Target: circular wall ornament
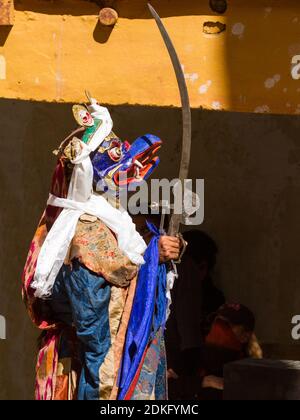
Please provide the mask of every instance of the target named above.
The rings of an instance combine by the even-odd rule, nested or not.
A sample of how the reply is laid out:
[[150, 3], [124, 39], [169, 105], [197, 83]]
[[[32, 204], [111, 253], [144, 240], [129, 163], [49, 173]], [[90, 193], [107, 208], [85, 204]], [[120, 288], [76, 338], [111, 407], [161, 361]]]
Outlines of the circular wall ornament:
[[106, 7], [100, 10], [98, 21], [104, 26], [113, 26], [117, 23], [118, 19], [118, 14], [116, 10], [108, 7]]

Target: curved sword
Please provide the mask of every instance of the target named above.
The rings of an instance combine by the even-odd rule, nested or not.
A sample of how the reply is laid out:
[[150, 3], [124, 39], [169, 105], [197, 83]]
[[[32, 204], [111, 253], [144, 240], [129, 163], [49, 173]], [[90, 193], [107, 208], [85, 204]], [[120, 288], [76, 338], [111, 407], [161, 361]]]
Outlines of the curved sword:
[[[184, 180], [188, 178], [189, 167], [190, 163], [192, 135], [192, 130], [191, 111], [189, 97], [186, 83], [182, 67], [174, 46], [168, 33], [155, 9], [148, 3], [150, 11], [156, 22], [168, 51], [173, 65], [179, 87], [182, 107], [183, 130], [182, 145], [181, 159], [179, 177], [182, 186], [184, 186]], [[182, 221], [182, 215], [173, 213], [171, 217], [169, 228], [169, 235], [174, 236], [179, 233], [180, 225]]]

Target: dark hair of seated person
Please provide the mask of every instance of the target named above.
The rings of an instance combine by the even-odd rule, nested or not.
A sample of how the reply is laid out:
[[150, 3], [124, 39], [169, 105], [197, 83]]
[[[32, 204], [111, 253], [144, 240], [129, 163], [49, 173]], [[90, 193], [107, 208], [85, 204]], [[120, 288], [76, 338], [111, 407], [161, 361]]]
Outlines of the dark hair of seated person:
[[194, 261], [199, 263], [204, 260], [208, 263], [208, 269], [211, 270], [216, 266], [216, 260], [218, 252], [218, 248], [216, 242], [206, 233], [202, 231], [198, 230], [192, 230], [184, 233], [183, 236], [188, 243], [186, 254], [192, 257]]

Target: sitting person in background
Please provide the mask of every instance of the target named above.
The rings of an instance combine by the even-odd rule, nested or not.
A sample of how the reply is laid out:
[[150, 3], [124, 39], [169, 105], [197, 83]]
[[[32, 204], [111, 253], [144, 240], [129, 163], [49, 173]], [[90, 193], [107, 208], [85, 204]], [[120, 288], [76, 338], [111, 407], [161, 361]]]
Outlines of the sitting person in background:
[[178, 268], [179, 276], [175, 283], [172, 293], [172, 300], [171, 313], [166, 330], [166, 344], [168, 364], [169, 390], [169, 400], [189, 400], [196, 399], [196, 395], [199, 388], [199, 377], [198, 373], [201, 365], [199, 358], [204, 344], [205, 331], [202, 327], [208, 315], [216, 311], [225, 301], [223, 293], [217, 289], [212, 280], [211, 274], [215, 266], [218, 249], [216, 244], [212, 238], [202, 231], [192, 230], [183, 235], [188, 244], [186, 251]]
[[225, 364], [247, 358], [262, 358], [262, 351], [254, 333], [255, 325], [255, 318], [253, 313], [246, 306], [238, 304], [225, 304], [211, 317], [209, 333], [206, 337], [201, 359], [202, 363], [201, 375], [202, 379], [202, 388], [198, 395], [201, 400], [221, 400], [223, 396], [224, 383], [223, 378], [223, 368]]

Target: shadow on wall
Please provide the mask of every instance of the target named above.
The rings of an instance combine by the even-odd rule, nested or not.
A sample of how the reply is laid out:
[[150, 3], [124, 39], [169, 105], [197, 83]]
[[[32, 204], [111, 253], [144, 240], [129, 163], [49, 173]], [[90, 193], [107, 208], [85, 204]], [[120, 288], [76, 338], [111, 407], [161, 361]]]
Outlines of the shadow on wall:
[[[263, 342], [290, 346], [294, 344], [290, 339], [291, 319], [300, 306], [300, 296], [297, 292], [300, 270], [299, 249], [300, 227], [299, 219], [300, 199], [300, 147], [298, 141], [300, 126], [300, 117], [217, 112], [193, 110], [193, 145], [190, 177], [205, 179], [205, 224], [201, 227], [216, 239], [221, 251], [217, 271], [217, 278], [229, 301], [238, 301], [247, 305], [255, 312], [258, 323], [257, 334]], [[37, 331], [32, 327], [21, 301], [20, 290], [20, 279], [29, 244], [46, 202], [55, 159], [51, 153], [74, 127], [70, 104], [52, 104], [1, 99], [0, 104], [0, 120], [2, 136], [0, 162], [0, 176], [2, 196], [0, 234], [0, 314], [6, 317], [7, 339], [0, 341], [0, 399], [29, 399], [33, 397], [34, 369]], [[110, 110], [115, 123], [114, 130], [122, 139], [132, 141], [137, 137], [148, 132], [160, 136], [164, 142], [159, 170], [155, 173], [156, 177], [172, 178], [177, 176], [181, 149], [181, 111], [174, 108], [156, 108], [136, 106], [111, 106]]]
[[93, 35], [94, 40], [99, 43], [104, 44], [109, 40], [110, 35], [111, 35], [114, 28], [110, 26], [107, 27], [102, 25], [98, 22], [97, 23], [94, 30]]
[[4, 46], [7, 39], [11, 31], [12, 27], [13, 26], [0, 26], [0, 47]]

